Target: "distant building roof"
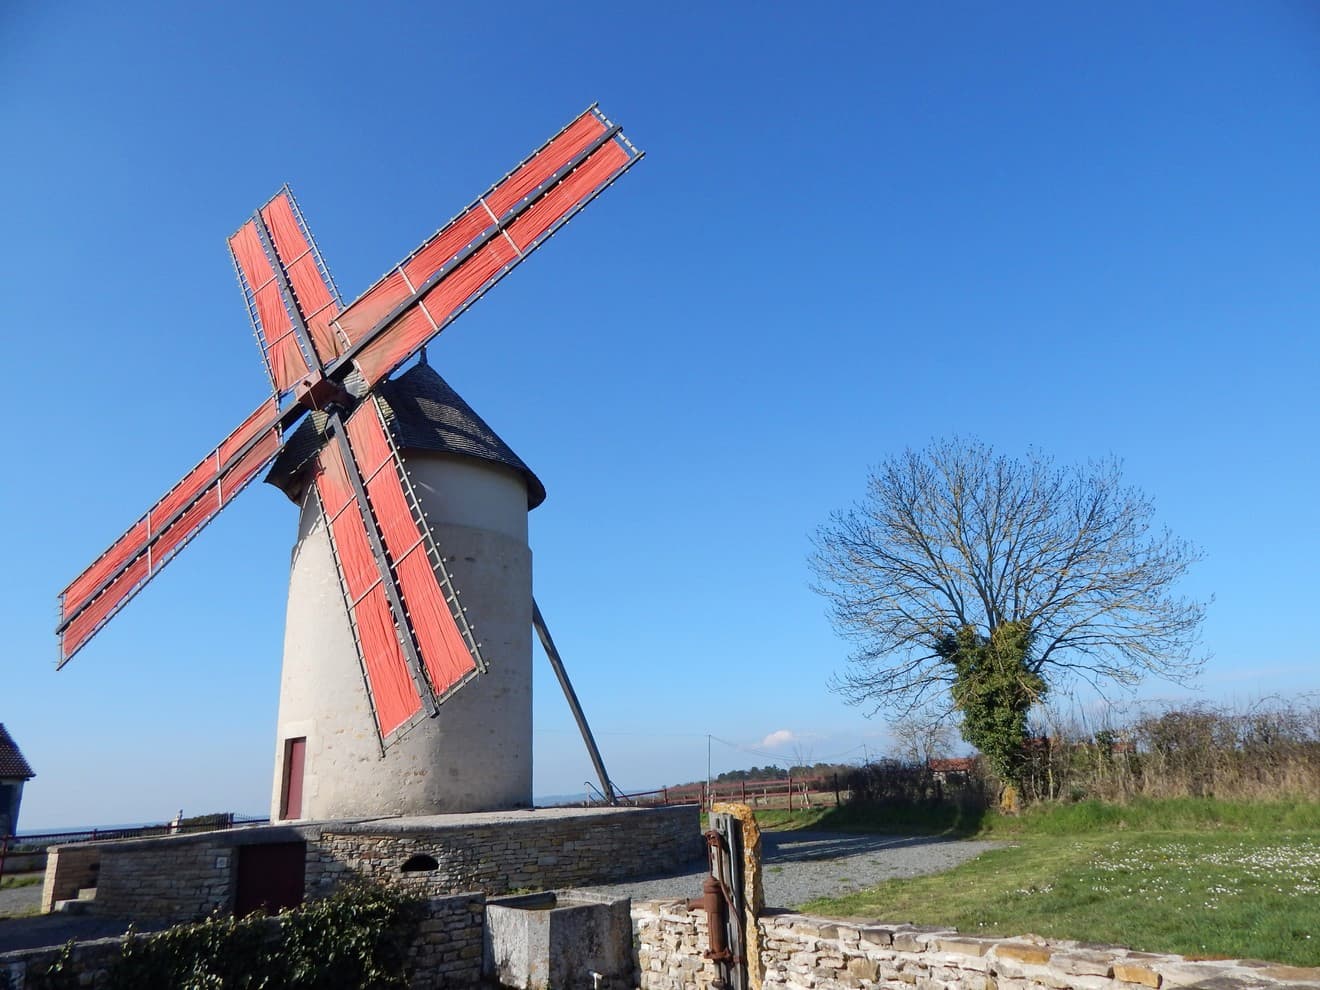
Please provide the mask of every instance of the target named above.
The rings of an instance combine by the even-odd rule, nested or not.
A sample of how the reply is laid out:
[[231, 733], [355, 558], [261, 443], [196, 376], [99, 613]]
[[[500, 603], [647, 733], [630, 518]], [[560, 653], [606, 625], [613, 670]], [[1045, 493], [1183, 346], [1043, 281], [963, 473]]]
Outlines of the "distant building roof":
[[[383, 410], [400, 448], [445, 452], [503, 465], [522, 475], [527, 487], [529, 510], [541, 504], [546, 496], [545, 488], [537, 477], [513, 451], [428, 364], [418, 364], [403, 374], [378, 386], [376, 393], [382, 400]], [[295, 502], [300, 500], [305, 479], [302, 473], [326, 440], [327, 415], [313, 411], [294, 431], [268, 473], [265, 481], [283, 490]]]
[[975, 769], [975, 759], [971, 757], [951, 758], [942, 759], [932, 758], [928, 760], [928, 768], [934, 773], [972, 773]]
[[28, 779], [34, 777], [34, 773], [4, 725], [0, 723], [0, 778], [17, 778]]

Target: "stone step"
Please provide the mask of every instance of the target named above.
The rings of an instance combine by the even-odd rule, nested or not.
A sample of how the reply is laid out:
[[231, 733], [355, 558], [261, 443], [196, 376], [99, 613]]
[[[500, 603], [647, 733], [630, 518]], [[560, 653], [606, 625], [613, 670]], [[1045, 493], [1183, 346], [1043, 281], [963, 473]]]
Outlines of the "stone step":
[[74, 899], [57, 900], [52, 907], [52, 913], [59, 913], [73, 915], [81, 915], [89, 913], [91, 904], [90, 900]]
[[88, 887], [86, 888], [80, 888], [78, 892], [77, 899], [80, 901], [88, 901], [96, 899], [97, 887]]

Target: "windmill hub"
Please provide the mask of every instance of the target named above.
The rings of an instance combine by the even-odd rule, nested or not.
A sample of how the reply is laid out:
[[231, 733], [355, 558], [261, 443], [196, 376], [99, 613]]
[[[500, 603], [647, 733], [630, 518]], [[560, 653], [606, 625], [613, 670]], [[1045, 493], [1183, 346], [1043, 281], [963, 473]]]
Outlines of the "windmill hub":
[[310, 411], [326, 410], [335, 405], [345, 413], [351, 410], [354, 403], [353, 397], [342, 385], [320, 373], [304, 377], [294, 388], [294, 402]]

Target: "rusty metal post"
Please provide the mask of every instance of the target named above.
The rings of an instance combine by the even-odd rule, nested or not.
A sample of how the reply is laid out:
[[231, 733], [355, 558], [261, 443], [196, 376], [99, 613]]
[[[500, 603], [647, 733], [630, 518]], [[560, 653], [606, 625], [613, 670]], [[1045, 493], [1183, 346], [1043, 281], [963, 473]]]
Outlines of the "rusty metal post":
[[787, 783], [787, 810], [791, 813], [793, 810], [793, 779], [790, 773]]
[[731, 958], [725, 936], [724, 902], [720, 882], [712, 875], [708, 875], [702, 886], [703, 893], [701, 897], [690, 899], [687, 904], [689, 910], [700, 910], [706, 912], [708, 932], [708, 950], [703, 954], [705, 958], [718, 962], [728, 962]]

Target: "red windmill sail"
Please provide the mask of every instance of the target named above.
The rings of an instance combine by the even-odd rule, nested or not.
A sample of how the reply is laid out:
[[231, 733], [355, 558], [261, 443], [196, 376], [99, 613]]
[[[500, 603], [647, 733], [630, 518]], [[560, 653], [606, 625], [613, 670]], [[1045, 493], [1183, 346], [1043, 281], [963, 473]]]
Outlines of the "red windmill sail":
[[[260, 208], [227, 241], [275, 396], [268, 399], [60, 594], [60, 667], [65, 663], [281, 450], [286, 432], [312, 407], [330, 410], [330, 437], [316, 456], [308, 496], [321, 504], [381, 738], [388, 742], [486, 667], [375, 397], [360, 390], [377, 386], [642, 156], [616, 126], [593, 106], [580, 115], [452, 219], [345, 310], [296, 202], [287, 187]], [[277, 400], [292, 393], [295, 399], [281, 409]], [[352, 373], [357, 397], [345, 389]]]

